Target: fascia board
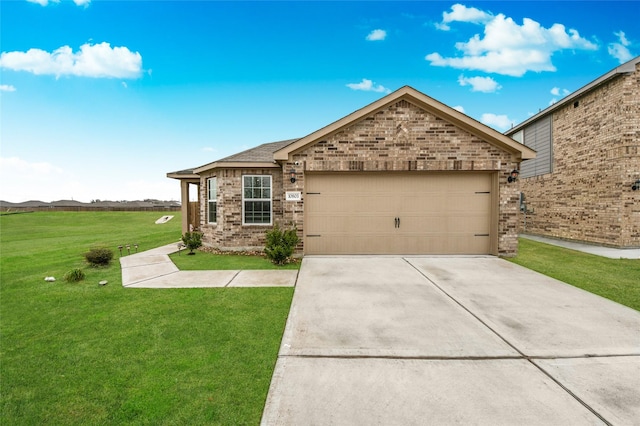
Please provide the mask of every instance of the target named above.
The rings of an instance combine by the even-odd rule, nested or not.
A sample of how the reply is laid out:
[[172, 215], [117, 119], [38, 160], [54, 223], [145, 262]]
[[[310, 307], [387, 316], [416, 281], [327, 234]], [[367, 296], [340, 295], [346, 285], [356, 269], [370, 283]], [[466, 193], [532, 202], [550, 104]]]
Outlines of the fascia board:
[[268, 168], [282, 168], [279, 164], [275, 162], [215, 162], [194, 169], [194, 173], [198, 174], [214, 169], [242, 168], [245, 169]]

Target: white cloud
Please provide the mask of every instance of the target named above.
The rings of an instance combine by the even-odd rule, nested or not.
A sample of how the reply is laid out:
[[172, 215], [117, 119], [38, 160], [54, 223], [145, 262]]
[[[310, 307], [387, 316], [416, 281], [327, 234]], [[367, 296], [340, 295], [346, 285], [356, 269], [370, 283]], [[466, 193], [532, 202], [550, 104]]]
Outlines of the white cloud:
[[551, 89], [550, 92], [553, 96], [561, 96], [559, 95], [565, 96], [569, 94], [570, 92], [569, 90], [565, 89], [561, 89], [557, 87], [555, 87]]
[[443, 12], [443, 19], [441, 23], [436, 24], [436, 28], [446, 31], [450, 30], [449, 24], [452, 22], [459, 22], [482, 23], [488, 22], [492, 18], [491, 14], [472, 7], [470, 8], [460, 4], [456, 4], [451, 7], [452, 12]]
[[19, 176], [40, 176], [63, 173], [62, 169], [47, 162], [29, 162], [17, 157], [0, 157], [0, 169], [3, 174]]
[[142, 68], [142, 58], [139, 52], [132, 52], [126, 47], [111, 47], [109, 43], [104, 42], [99, 44], [85, 44], [80, 47], [80, 51], [74, 53], [69, 46], [63, 46], [50, 53], [39, 49], [30, 49], [25, 52], [16, 51], [10, 52], [3, 52], [0, 56], [0, 67], [16, 71], [26, 71], [38, 75], [54, 75], [58, 77], [65, 75], [99, 78], [137, 78], [141, 76]]
[[368, 91], [384, 93], [390, 93], [390, 90], [381, 85], [377, 85], [371, 80], [367, 79], [363, 79], [360, 83], [352, 83], [345, 85], [353, 90]]
[[[553, 87], [550, 91], [550, 93], [554, 96], [559, 96], [564, 97], [571, 93], [570, 92], [570, 91], [566, 89], [561, 89], [557, 87]], [[551, 105], [555, 104], [558, 100], [557, 98], [552, 98], [549, 103], [549, 105]]]
[[376, 29], [367, 35], [366, 40], [371, 41], [381, 41], [386, 39], [387, 33], [385, 30], [380, 29]]
[[472, 91], [477, 92], [491, 93], [496, 91], [502, 88], [493, 78], [489, 77], [474, 77], [468, 78], [461, 75], [458, 79], [458, 83], [462, 86], [470, 85], [472, 87]]
[[498, 115], [490, 113], [484, 113], [481, 117], [481, 122], [487, 125], [495, 128], [499, 130], [505, 130], [511, 127], [514, 121], [510, 119], [505, 115]]
[[204, 152], [216, 152], [216, 149], [212, 147], [203, 147], [202, 150]]
[[[50, 2], [53, 3], [58, 3], [61, 1], [59, 0], [28, 0], [26, 1], [39, 4], [42, 6], [47, 6]], [[87, 6], [90, 4], [91, 0], [73, 0], [74, 3], [78, 6]]]
[[1, 85], [0, 86], [0, 91], [11, 92], [15, 92], [16, 90], [16, 88], [12, 85], [7, 85], [3, 84]]
[[[21, 202], [31, 200], [38, 200], [47, 202], [65, 199], [72, 199], [87, 202], [93, 199], [110, 200], [138, 200], [146, 198], [153, 198], [166, 200], [179, 198], [180, 194], [179, 186], [175, 180], [165, 178], [164, 173], [150, 174], [151, 177], [159, 176], [157, 179], [149, 179], [131, 180], [130, 176], [125, 173], [119, 173], [94, 169], [88, 170], [77, 167], [75, 161], [73, 172], [65, 170], [52, 163], [44, 161], [31, 161], [16, 157], [0, 157], [0, 182], [14, 182], [10, 185], [0, 185], [0, 200], [12, 202]], [[93, 178], [87, 180], [89, 173]]]
[[631, 60], [634, 56], [628, 48], [631, 44], [626, 37], [625, 32], [622, 31], [614, 33], [618, 38], [619, 42], [615, 43], [609, 43], [608, 48], [608, 53], [613, 57], [617, 59], [621, 64]]
[[[38, 198], [38, 196], [53, 190], [58, 190], [68, 186], [61, 181], [66, 179], [64, 170], [48, 162], [30, 162], [18, 157], [0, 157], [0, 180], [3, 182], [13, 182], [19, 184], [3, 185], [0, 188], [0, 199], [12, 202], [20, 202]], [[37, 188], [40, 192], [32, 191], [33, 188]]]
[[458, 111], [462, 113], [465, 113], [465, 111], [463, 107], [461, 106], [454, 106], [453, 109]]
[[433, 66], [450, 67], [461, 69], [475, 70], [513, 76], [521, 76], [530, 71], [539, 72], [556, 70], [551, 60], [553, 54], [564, 49], [583, 50], [596, 50], [598, 46], [584, 38], [574, 29], [567, 30], [564, 25], [557, 23], [546, 29], [533, 19], [524, 18], [522, 25], [517, 24], [513, 19], [502, 14], [494, 16], [476, 9], [461, 7], [463, 11], [456, 14], [460, 19], [450, 18], [449, 22], [457, 21], [470, 22], [484, 25], [483, 35], [476, 34], [465, 42], [456, 42], [455, 47], [462, 55], [455, 57], [444, 57], [435, 51], [424, 58]]

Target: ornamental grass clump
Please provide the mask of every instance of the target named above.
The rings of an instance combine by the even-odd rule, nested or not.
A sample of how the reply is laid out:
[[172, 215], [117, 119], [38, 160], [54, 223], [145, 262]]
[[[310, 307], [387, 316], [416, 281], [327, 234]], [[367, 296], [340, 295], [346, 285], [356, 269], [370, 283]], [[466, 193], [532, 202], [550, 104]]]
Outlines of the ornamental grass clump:
[[92, 248], [89, 252], [85, 253], [85, 258], [91, 266], [96, 267], [108, 266], [113, 258], [114, 254], [112, 250], [102, 247], [97, 248]]
[[297, 234], [297, 230], [295, 227], [291, 229], [283, 230], [276, 224], [271, 230], [267, 231], [266, 236], [265, 254], [271, 262], [277, 265], [283, 265], [289, 261], [299, 241]]
[[64, 274], [63, 279], [67, 282], [77, 282], [81, 281], [85, 279], [85, 274], [83, 270], [79, 268], [74, 268]]

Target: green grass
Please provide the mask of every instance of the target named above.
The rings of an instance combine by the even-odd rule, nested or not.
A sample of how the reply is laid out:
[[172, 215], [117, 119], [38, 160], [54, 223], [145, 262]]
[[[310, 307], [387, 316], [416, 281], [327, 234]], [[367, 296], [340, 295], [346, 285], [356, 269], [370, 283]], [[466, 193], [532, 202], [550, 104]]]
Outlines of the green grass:
[[508, 260], [536, 271], [640, 311], [640, 260], [622, 259], [610, 259], [521, 238], [519, 242], [519, 255]]
[[188, 250], [183, 250], [182, 253], [175, 253], [169, 256], [180, 270], [251, 270], [280, 269], [295, 270], [300, 268], [300, 262], [291, 263], [281, 266], [274, 265], [266, 257], [258, 255], [224, 254], [214, 254], [201, 251], [197, 251], [195, 255], [187, 255]]
[[[1, 215], [0, 224], [0, 424], [131, 424], [135, 425], [190, 424], [258, 424], [268, 389], [293, 291], [289, 288], [154, 289], [126, 289], [122, 288], [117, 246], [121, 244], [139, 244], [139, 251], [179, 241], [180, 235], [180, 216], [161, 226], [153, 222], [163, 214], [155, 212], [39, 212], [25, 215]], [[88, 268], [82, 254], [95, 245], [111, 247], [115, 253], [115, 262], [108, 268]], [[63, 273], [77, 267], [85, 271], [86, 279], [78, 283], [67, 283], [62, 280]], [[44, 276], [56, 276], [56, 283], [44, 282]], [[110, 283], [102, 288], [97, 282], [106, 279]]]

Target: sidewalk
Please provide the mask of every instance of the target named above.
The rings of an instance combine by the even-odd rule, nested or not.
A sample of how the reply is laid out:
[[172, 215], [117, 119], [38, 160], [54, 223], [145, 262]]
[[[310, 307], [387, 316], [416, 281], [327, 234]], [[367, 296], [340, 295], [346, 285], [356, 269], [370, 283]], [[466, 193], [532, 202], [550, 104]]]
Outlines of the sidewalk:
[[615, 259], [640, 259], [640, 249], [619, 249], [608, 247], [594, 245], [584, 244], [576, 242], [566, 241], [558, 239], [526, 234], [520, 234], [519, 237], [548, 244], [562, 247], [595, 255]]
[[172, 244], [139, 253], [121, 257], [120, 261], [122, 272], [122, 279], [123, 287], [132, 288], [193, 288], [216, 287], [291, 287], [295, 286], [298, 274], [298, 270], [221, 270], [199, 271], [180, 271], [170, 259], [168, 255], [177, 251], [177, 244]]

